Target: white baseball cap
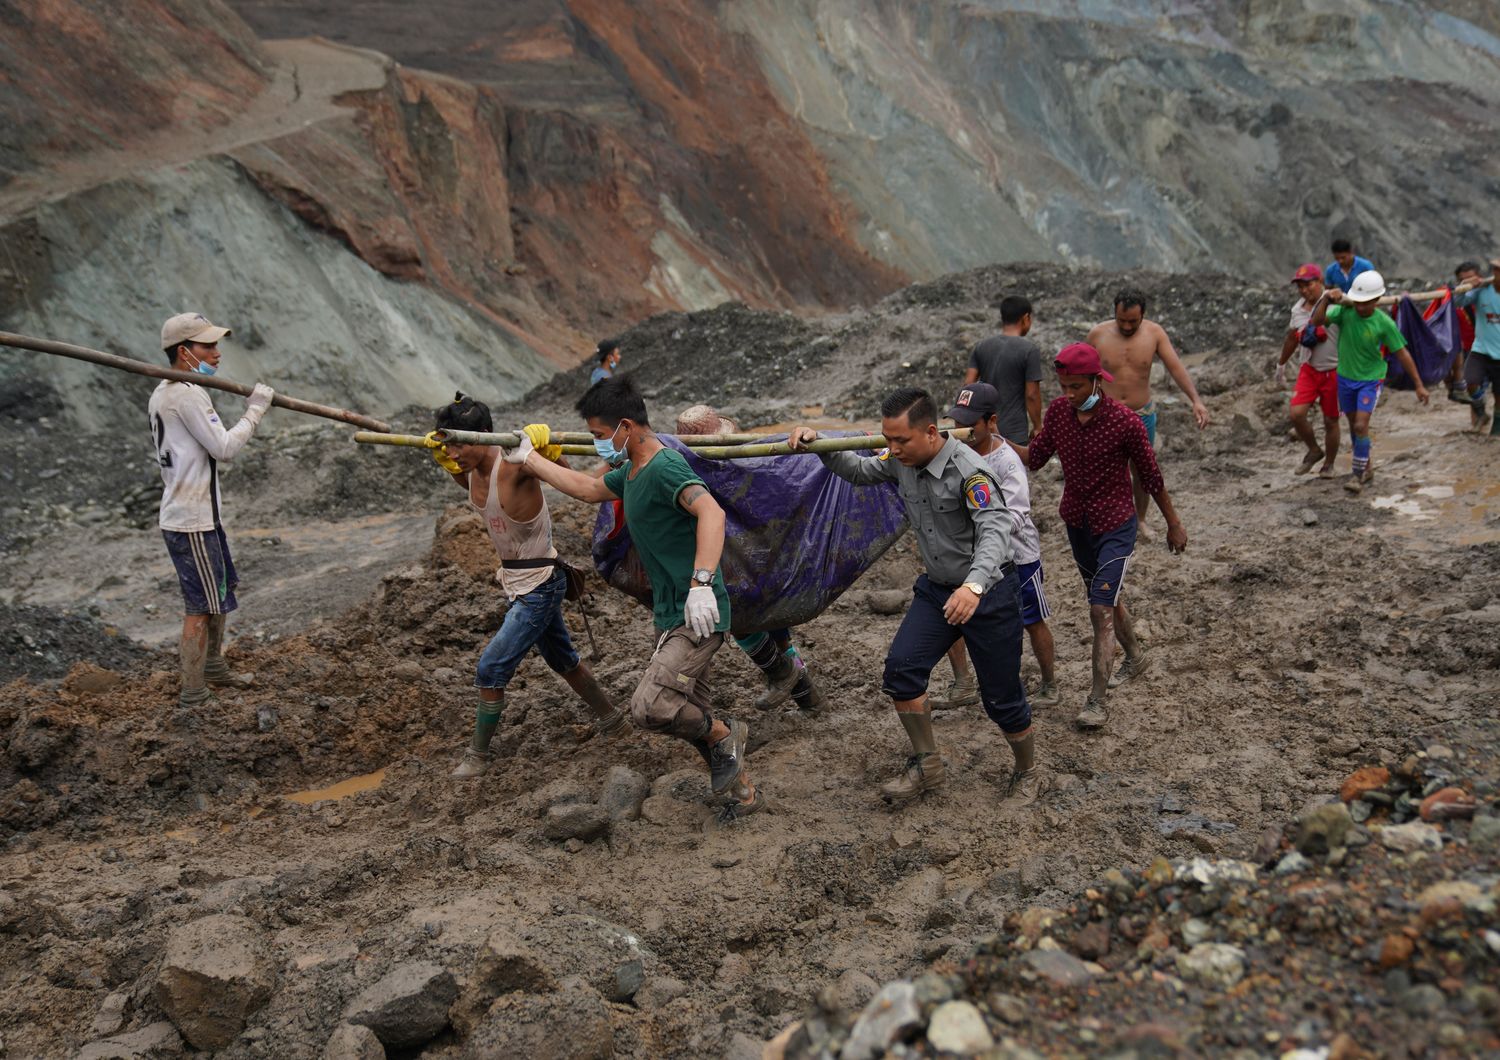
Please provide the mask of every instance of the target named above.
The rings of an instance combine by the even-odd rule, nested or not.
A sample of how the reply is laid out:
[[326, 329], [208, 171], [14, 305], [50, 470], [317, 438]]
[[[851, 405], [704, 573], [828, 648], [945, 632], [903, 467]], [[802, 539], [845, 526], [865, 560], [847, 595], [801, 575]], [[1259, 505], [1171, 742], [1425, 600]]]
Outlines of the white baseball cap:
[[161, 347], [165, 350], [172, 349], [181, 343], [192, 342], [212, 344], [231, 334], [230, 329], [216, 326], [200, 313], [182, 313], [169, 318], [163, 325], [161, 331]]
[[1366, 270], [1355, 277], [1352, 282], [1348, 294], [1351, 301], [1358, 302], [1372, 301], [1384, 296], [1386, 292], [1386, 286], [1381, 274], [1372, 270]]

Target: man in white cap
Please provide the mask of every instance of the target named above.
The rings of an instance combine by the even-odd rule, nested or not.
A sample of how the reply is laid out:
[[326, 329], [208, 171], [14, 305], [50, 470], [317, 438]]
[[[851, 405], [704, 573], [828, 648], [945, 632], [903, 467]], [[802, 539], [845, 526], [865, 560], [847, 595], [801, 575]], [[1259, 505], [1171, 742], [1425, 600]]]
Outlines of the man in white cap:
[[1348, 417], [1353, 450], [1352, 471], [1344, 489], [1357, 494], [1371, 480], [1369, 423], [1388, 370], [1382, 346], [1398, 359], [1414, 384], [1417, 400], [1425, 406], [1430, 398], [1399, 329], [1390, 315], [1378, 311], [1379, 300], [1387, 291], [1382, 275], [1369, 269], [1354, 276], [1347, 294], [1336, 287], [1327, 288], [1314, 307], [1310, 323], [1313, 327], [1338, 325], [1337, 385], [1340, 411]]
[[[234, 592], [237, 576], [222, 525], [217, 464], [232, 459], [253, 434], [275, 395], [271, 387], [256, 383], [239, 423], [226, 430], [216, 413], [206, 389], [190, 383], [163, 380], [153, 392], [148, 406], [153, 443], [164, 485], [158, 521], [178, 575], [184, 599], [184, 618], [180, 649], [181, 679], [179, 707], [192, 707], [212, 700], [208, 686], [246, 688], [249, 680], [231, 673], [222, 654], [225, 615], [237, 607]], [[197, 313], [184, 313], [169, 318], [161, 328], [161, 345], [173, 369], [209, 376], [215, 374], [221, 356], [217, 343], [231, 333]]]

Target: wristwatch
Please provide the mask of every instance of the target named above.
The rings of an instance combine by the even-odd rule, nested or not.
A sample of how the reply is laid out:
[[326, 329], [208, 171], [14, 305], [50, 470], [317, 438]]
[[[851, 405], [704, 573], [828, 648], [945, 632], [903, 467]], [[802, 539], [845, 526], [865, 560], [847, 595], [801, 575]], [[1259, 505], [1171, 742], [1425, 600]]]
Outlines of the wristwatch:
[[968, 589], [977, 596], [982, 598], [984, 594], [984, 588], [980, 583], [972, 582], [963, 583], [963, 587]]
[[712, 584], [713, 578], [713, 571], [706, 569], [697, 569], [693, 571], [692, 580], [695, 584], [707, 586]]

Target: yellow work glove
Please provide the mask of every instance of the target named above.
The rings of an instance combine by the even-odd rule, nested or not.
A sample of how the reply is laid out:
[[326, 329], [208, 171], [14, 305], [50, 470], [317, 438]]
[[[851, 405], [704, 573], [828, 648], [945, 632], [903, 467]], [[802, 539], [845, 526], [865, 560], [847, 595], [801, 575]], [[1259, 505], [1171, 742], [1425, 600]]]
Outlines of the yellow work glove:
[[523, 433], [529, 437], [536, 452], [545, 459], [555, 462], [562, 456], [561, 445], [550, 444], [550, 428], [544, 424], [529, 424], [523, 428]]
[[437, 432], [433, 431], [424, 436], [430, 447], [430, 452], [434, 461], [446, 471], [452, 474], [462, 474], [462, 469], [445, 451], [442, 445], [438, 443], [435, 437]]

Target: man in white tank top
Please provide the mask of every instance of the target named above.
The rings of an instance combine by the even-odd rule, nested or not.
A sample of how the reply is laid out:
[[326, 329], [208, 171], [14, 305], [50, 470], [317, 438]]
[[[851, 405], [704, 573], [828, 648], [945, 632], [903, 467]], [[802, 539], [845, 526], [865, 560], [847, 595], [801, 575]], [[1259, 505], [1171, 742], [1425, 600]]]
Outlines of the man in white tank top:
[[[503, 462], [501, 449], [490, 446], [450, 445], [432, 451], [434, 459], [467, 491], [470, 505], [481, 513], [501, 563], [499, 577], [510, 603], [501, 625], [479, 658], [475, 683], [478, 690], [475, 729], [468, 748], [452, 776], [469, 779], [487, 773], [492, 757], [489, 747], [501, 718], [506, 687], [526, 655], [535, 648], [552, 670], [560, 675], [588, 706], [597, 730], [613, 738], [629, 729], [625, 714], [615, 708], [575, 649], [561, 611], [568, 582], [553, 545], [550, 514], [538, 479], [522, 466]], [[490, 411], [484, 404], [459, 393], [453, 402], [435, 412], [436, 428], [489, 432], [493, 429]], [[559, 447], [547, 445], [546, 426], [534, 425], [526, 429], [543, 455], [562, 464]]]

